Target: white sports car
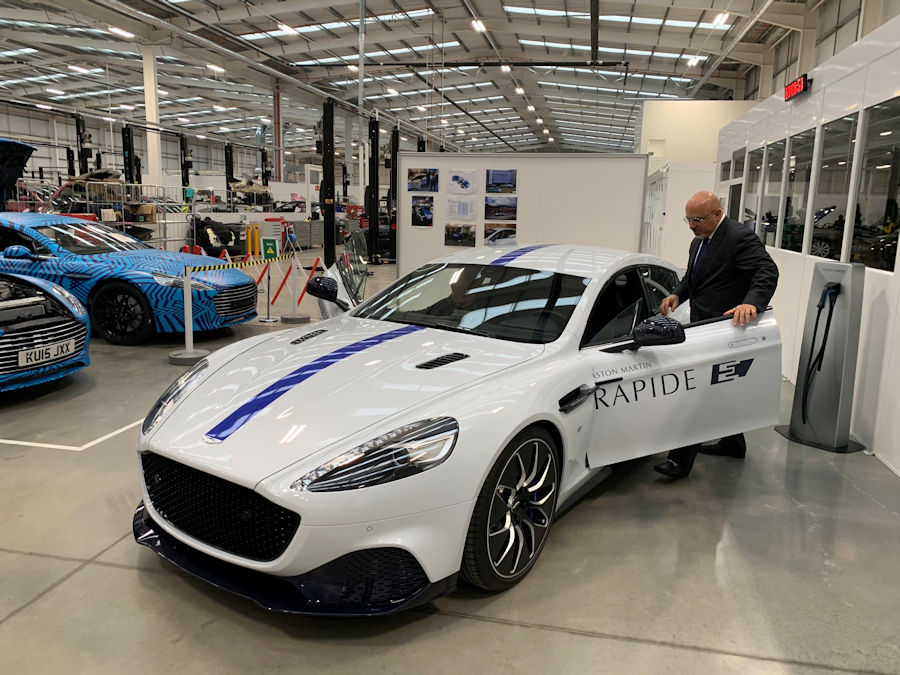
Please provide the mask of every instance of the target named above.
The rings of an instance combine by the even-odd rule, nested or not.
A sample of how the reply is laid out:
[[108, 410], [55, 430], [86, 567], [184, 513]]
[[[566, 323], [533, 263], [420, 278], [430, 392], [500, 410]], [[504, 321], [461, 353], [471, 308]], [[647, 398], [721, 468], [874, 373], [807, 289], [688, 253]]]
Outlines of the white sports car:
[[[779, 329], [769, 311], [745, 329], [726, 319], [685, 325], [653, 313], [678, 280], [673, 265], [645, 254], [569, 245], [541, 245], [516, 248], [494, 247], [459, 251], [419, 268], [347, 312], [313, 325], [250, 338], [219, 350], [180, 377], [161, 397], [144, 421], [138, 446], [145, 490], [133, 520], [135, 539], [194, 575], [274, 610], [323, 614], [381, 614], [425, 602], [454, 589], [459, 576], [489, 591], [509, 588], [529, 573], [545, 546], [555, 515], [592, 485], [614, 463], [773, 424], [777, 422], [781, 365]], [[341, 273], [312, 283], [312, 293], [345, 306], [361, 294], [358, 282], [366, 273], [345, 256]]]

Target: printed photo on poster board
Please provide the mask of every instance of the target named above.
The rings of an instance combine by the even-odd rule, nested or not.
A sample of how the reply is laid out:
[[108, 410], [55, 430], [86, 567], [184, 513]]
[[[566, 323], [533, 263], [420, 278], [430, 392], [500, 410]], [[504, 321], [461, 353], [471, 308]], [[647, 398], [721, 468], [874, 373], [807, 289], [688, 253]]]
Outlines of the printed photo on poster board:
[[485, 221], [490, 220], [517, 221], [517, 197], [507, 196], [487, 196], [485, 199]]
[[410, 168], [408, 171], [408, 191], [429, 192], [438, 192], [438, 184], [439, 170], [435, 168]]
[[512, 245], [516, 245], [516, 223], [485, 223], [484, 244], [489, 246]]
[[489, 170], [486, 171], [486, 187], [485, 191], [489, 193], [512, 193], [516, 192], [517, 176], [517, 170], [513, 169], [499, 170]]
[[456, 198], [448, 197], [446, 208], [446, 217], [447, 221], [454, 220], [472, 221], [478, 219], [478, 202], [477, 198]]
[[475, 247], [476, 243], [476, 225], [472, 224], [455, 223], [445, 225], [445, 246], [460, 246]]
[[477, 193], [479, 189], [478, 180], [478, 172], [474, 170], [451, 170], [446, 174], [450, 177], [446, 185], [447, 192], [454, 194], [473, 194]]
[[433, 209], [434, 197], [416, 196], [412, 196], [412, 227], [433, 227]]

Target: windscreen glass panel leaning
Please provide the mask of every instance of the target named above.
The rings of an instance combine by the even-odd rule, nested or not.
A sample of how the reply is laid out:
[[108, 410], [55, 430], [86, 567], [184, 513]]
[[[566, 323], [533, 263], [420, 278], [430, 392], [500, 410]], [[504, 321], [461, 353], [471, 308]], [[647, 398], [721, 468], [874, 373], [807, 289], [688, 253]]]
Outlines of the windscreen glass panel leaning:
[[561, 336], [590, 279], [545, 271], [490, 265], [436, 263], [424, 266], [402, 278], [355, 310], [353, 316], [436, 328], [525, 343], [546, 343], [554, 341]]

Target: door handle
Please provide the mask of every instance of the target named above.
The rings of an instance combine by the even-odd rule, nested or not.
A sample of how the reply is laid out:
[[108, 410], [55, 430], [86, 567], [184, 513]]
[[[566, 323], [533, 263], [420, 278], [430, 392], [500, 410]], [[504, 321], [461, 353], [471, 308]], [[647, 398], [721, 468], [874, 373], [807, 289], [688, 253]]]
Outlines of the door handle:
[[581, 386], [569, 392], [559, 399], [559, 411], [565, 414], [571, 413], [592, 396], [597, 387], [588, 385], [581, 385]]

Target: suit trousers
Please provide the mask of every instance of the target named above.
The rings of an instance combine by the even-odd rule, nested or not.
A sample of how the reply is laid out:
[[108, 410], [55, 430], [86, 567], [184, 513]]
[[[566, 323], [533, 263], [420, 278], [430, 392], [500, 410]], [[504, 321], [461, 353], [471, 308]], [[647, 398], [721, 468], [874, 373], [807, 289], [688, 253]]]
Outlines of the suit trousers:
[[[681, 471], [685, 474], [690, 472], [702, 444], [693, 444], [691, 445], [674, 449], [669, 452], [667, 458], [676, 463]], [[743, 455], [746, 451], [746, 442], [743, 434], [736, 434], [727, 437], [723, 437], [719, 442], [719, 446], [737, 455]]]

